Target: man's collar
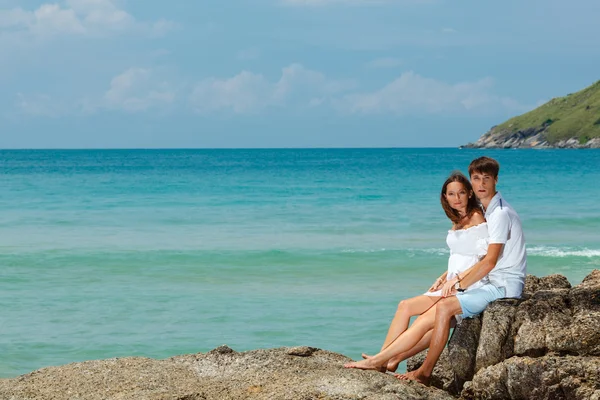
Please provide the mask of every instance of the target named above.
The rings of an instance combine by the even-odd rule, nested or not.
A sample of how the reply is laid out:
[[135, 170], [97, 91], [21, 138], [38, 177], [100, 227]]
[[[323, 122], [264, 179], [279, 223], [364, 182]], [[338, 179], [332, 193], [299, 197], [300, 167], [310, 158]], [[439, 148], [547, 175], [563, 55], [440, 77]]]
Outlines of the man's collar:
[[500, 205], [501, 206], [502, 201], [502, 197], [499, 191], [493, 196], [493, 197], [485, 210], [485, 214], [488, 214], [492, 211], [498, 206]]

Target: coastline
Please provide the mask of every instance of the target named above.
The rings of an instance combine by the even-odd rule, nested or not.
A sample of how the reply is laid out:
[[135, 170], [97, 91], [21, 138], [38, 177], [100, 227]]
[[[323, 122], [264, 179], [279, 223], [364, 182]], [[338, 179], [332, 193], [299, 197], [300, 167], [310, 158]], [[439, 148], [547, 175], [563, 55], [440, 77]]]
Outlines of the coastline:
[[[600, 324], [600, 270], [594, 270], [579, 284], [573, 287], [563, 275], [551, 275], [540, 278], [528, 274], [522, 299], [501, 299], [491, 304], [481, 316], [465, 320], [457, 327], [432, 376], [432, 387], [396, 379], [393, 375], [370, 371], [346, 369], [342, 365], [350, 359], [341, 354], [306, 346], [254, 350], [240, 353], [224, 345], [206, 353], [181, 355], [162, 360], [134, 357], [89, 361], [45, 368], [14, 378], [0, 380], [0, 398], [37, 400], [46, 399], [64, 400], [76, 398], [94, 399], [184, 399], [188, 400], [235, 399], [283, 399], [290, 400], [313, 399], [454, 399], [523, 399], [554, 398], [559, 393], [567, 393], [569, 398], [580, 400], [595, 398], [600, 395], [600, 332], [596, 329]], [[417, 369], [424, 357], [422, 353], [408, 360], [409, 370]]]
[[555, 143], [550, 143], [546, 137], [546, 126], [535, 128], [531, 128], [514, 132], [502, 130], [498, 131], [496, 125], [480, 137], [477, 141], [459, 146], [459, 148], [480, 149], [596, 149], [600, 148], [600, 138], [593, 138], [583, 142], [575, 137], [561, 140]]

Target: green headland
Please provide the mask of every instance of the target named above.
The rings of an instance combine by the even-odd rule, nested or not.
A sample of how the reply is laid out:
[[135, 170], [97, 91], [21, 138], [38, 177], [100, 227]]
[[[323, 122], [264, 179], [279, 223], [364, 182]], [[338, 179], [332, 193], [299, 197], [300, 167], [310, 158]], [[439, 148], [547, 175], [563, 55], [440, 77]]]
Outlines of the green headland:
[[481, 137], [477, 142], [469, 144], [463, 147], [486, 148], [583, 148], [600, 148], [600, 80], [592, 85], [578, 92], [555, 98], [535, 109], [522, 115], [514, 117], [499, 125], [495, 126]]

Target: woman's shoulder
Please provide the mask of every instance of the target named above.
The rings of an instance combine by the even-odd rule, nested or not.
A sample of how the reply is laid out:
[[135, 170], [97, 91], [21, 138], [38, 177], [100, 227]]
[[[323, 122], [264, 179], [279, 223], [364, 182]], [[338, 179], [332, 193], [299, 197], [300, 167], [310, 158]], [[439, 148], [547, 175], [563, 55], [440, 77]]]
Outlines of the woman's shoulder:
[[470, 226], [474, 226], [479, 225], [485, 222], [486, 222], [486, 220], [482, 213], [478, 212], [475, 212], [470, 218], [468, 225]]
[[487, 224], [485, 219], [483, 215], [479, 213], [474, 213], [469, 219], [465, 225], [460, 228], [454, 225], [452, 231], [455, 232], [462, 232], [469, 231], [475, 229], [485, 229], [487, 233]]

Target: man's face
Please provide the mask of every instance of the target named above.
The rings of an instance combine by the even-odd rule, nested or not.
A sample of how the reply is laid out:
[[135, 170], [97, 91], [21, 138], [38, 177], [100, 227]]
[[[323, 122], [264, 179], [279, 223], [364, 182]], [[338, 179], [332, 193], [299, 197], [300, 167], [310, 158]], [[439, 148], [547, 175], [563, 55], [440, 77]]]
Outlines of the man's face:
[[474, 172], [471, 176], [471, 183], [473, 187], [475, 194], [479, 200], [483, 202], [488, 201], [492, 199], [496, 192], [497, 177], [484, 173], [478, 172]]

